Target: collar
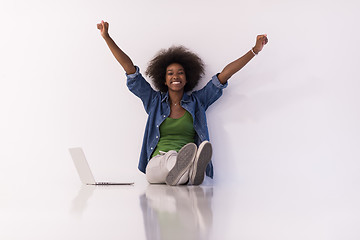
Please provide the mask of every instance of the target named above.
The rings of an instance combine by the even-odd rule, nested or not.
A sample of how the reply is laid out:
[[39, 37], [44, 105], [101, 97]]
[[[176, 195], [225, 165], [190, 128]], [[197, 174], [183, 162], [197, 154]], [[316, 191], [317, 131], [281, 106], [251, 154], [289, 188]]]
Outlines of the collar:
[[[161, 98], [162, 96], [161, 102], [168, 102], [169, 97], [169, 93], [167, 92], [165, 93], [161, 93]], [[190, 102], [190, 96], [188, 94], [184, 93], [182, 97], [182, 98], [181, 102], [184, 103]]]

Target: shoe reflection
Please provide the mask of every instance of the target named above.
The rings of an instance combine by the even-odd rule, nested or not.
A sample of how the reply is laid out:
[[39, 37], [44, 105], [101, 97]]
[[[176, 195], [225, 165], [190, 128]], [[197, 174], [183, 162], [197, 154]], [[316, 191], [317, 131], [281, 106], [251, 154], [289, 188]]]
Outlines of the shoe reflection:
[[153, 184], [148, 186], [145, 193], [140, 196], [140, 201], [144, 222], [147, 240], [188, 239], [209, 239], [210, 233], [212, 226], [212, 211], [211, 204], [213, 193], [213, 187], [189, 186], [181, 186], [173, 187], [165, 185], [155, 185]]

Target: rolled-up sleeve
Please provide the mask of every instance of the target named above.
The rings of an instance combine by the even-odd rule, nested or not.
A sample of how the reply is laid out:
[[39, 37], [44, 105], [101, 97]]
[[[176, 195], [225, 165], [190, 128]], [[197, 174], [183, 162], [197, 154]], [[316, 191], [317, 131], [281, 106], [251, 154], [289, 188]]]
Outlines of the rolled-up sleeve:
[[132, 74], [129, 74], [125, 73], [126, 76], [128, 80], [130, 79], [134, 79], [140, 74], [140, 70], [138, 66], [135, 66], [136, 70], [136, 72]]
[[218, 88], [223, 89], [227, 87], [228, 86], [228, 82], [227, 82], [224, 84], [221, 83], [218, 78], [219, 73], [215, 75], [211, 78], [213, 79], [211, 80], [214, 85]]

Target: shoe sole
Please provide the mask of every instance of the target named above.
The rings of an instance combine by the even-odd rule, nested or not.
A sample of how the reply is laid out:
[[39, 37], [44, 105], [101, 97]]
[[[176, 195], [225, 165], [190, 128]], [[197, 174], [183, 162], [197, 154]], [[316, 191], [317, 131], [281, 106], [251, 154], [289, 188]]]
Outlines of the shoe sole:
[[207, 166], [211, 159], [212, 155], [212, 147], [210, 142], [205, 142], [204, 144], [200, 144], [196, 157], [195, 156], [194, 166], [196, 166], [193, 171], [190, 181], [193, 185], [199, 185], [203, 182], [205, 175], [205, 171]]
[[166, 183], [167, 184], [172, 186], [177, 185], [182, 176], [183, 176], [190, 167], [195, 157], [197, 146], [193, 143], [189, 143], [184, 146], [178, 153], [175, 165], [174, 166], [170, 171], [167, 176], [165, 181]]

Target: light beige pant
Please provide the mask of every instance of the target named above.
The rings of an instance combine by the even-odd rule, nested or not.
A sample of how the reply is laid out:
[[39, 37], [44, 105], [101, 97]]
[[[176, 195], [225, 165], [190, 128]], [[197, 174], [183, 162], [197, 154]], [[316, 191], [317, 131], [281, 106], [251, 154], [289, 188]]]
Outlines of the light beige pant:
[[[166, 183], [165, 182], [166, 178], [169, 172], [174, 166], [176, 162], [178, 152], [171, 150], [167, 152], [160, 152], [160, 154], [150, 159], [150, 160], [146, 168], [146, 177], [148, 182], [152, 184]], [[189, 171], [187, 171], [181, 178], [178, 184], [178, 185], [183, 184], [184, 184], [188, 181], [189, 175]]]

